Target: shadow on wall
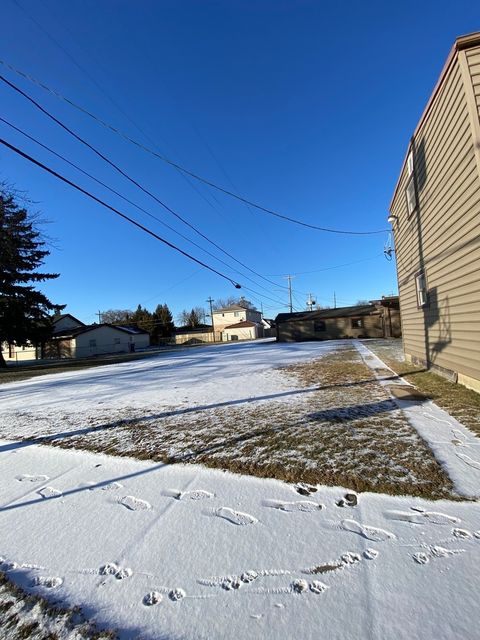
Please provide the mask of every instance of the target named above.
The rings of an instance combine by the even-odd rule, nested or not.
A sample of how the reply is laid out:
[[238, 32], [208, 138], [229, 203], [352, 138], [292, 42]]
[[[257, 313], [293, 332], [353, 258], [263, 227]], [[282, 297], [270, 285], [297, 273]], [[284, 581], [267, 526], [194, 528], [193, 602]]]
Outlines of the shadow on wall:
[[429, 346], [428, 358], [430, 363], [435, 364], [437, 357], [451, 342], [451, 329], [449, 299], [447, 295], [439, 304], [437, 287], [434, 287], [428, 290], [428, 306], [424, 309], [425, 319], [425, 330], [427, 333], [431, 329], [436, 326], [435, 332], [438, 336], [436, 341], [432, 343], [428, 342]]

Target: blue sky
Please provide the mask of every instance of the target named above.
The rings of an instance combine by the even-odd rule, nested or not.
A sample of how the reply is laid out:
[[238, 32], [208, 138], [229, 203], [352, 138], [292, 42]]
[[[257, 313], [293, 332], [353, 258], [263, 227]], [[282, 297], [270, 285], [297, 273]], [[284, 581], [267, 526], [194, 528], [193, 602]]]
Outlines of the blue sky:
[[[269, 208], [319, 226], [358, 231], [386, 229], [389, 203], [410, 137], [456, 36], [480, 29], [480, 8], [475, 2], [387, 2], [223, 1], [3, 0], [0, 58], [47, 84], [135, 138], [195, 172]], [[1, 115], [77, 163], [226, 262], [217, 261], [0, 123], [0, 135], [243, 285], [243, 295], [263, 307], [267, 318], [287, 310], [286, 274], [293, 274], [294, 307], [302, 310], [310, 291], [321, 304], [332, 304], [335, 291], [338, 307], [396, 291], [395, 266], [381, 255], [389, 234], [366, 236], [333, 235], [298, 227], [260, 212], [184, 177], [167, 165], [132, 146], [61, 101], [3, 67], [1, 72], [98, 148], [221, 247], [270, 282], [246, 270], [200, 238], [4, 85], [0, 86]], [[52, 244], [46, 268], [62, 275], [42, 288], [55, 302], [68, 304], [66, 310], [86, 322], [94, 322], [96, 311], [167, 303], [175, 314], [186, 307], [205, 306], [207, 297], [222, 298], [239, 293], [225, 280], [197, 266], [2, 147], [0, 151], [0, 178], [27, 192], [48, 223], [43, 226]], [[335, 269], [329, 268], [358, 261], [353, 265]]]

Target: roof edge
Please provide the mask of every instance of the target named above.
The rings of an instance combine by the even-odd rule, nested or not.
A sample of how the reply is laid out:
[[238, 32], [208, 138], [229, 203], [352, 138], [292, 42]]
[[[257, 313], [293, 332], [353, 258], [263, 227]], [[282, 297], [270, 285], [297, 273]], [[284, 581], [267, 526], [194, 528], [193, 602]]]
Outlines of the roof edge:
[[[480, 32], [477, 31], [458, 37], [451, 48], [437, 81], [410, 139], [414, 138], [426, 119], [432, 107], [434, 101], [442, 86], [446, 76], [457, 57], [458, 52], [480, 44]], [[401, 178], [407, 159], [410, 147], [410, 142], [409, 142], [401, 167], [397, 181], [395, 185], [394, 192], [389, 205], [389, 211], [391, 212], [392, 206], [397, 194]]]

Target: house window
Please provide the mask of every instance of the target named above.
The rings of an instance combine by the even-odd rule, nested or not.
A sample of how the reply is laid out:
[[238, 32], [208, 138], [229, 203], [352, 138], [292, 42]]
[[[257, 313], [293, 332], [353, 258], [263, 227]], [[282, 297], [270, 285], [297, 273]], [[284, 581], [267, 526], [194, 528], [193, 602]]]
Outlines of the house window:
[[120, 344], [121, 340], [120, 342], [120, 338], [115, 338], [114, 340], [114, 344]]
[[351, 327], [354, 328], [363, 328], [363, 318], [352, 318], [351, 321]]
[[325, 321], [321, 320], [317, 320], [315, 321], [314, 322], [314, 330], [315, 332], [319, 332], [326, 331], [326, 326]]
[[407, 170], [408, 176], [412, 176], [414, 171], [414, 166], [413, 151], [411, 150], [408, 155], [407, 160]]
[[405, 191], [407, 203], [407, 208], [409, 217], [416, 209], [417, 207], [417, 201], [415, 188], [414, 175], [412, 174], [406, 187]]
[[93, 348], [97, 346], [96, 341], [96, 339], [91, 339], [89, 342], [90, 349], [91, 348]]
[[417, 304], [419, 308], [424, 307], [427, 303], [428, 299], [427, 294], [427, 287], [425, 273], [422, 271], [416, 275], [415, 281], [416, 281]]
[[239, 315], [240, 315], [238, 311], [235, 311], [234, 313], [234, 317], [239, 317]]

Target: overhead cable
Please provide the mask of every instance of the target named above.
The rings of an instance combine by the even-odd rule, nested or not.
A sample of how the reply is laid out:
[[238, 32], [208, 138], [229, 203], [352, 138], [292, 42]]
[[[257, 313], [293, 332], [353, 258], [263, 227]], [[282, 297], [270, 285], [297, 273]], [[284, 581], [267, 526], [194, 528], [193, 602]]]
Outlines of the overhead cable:
[[151, 149], [142, 143], [132, 138], [128, 135], [112, 125], [106, 122], [97, 116], [31, 76], [19, 70], [0, 59], [0, 64], [2, 64], [21, 76], [77, 109], [100, 124], [139, 148], [187, 175], [202, 183], [242, 202], [247, 205], [252, 207], [265, 213], [294, 224], [315, 230], [330, 233], [346, 235], [356, 235], [360, 236], [369, 235], [373, 235], [385, 233], [387, 229], [368, 231], [364, 231], [342, 230], [318, 226], [283, 214], [279, 212], [256, 203], [205, 178]]
[[82, 193], [96, 202], [137, 227], [156, 239], [193, 261], [231, 283], [235, 288], [240, 289], [241, 285], [233, 280], [229, 277], [183, 250], [179, 247], [165, 239], [132, 218], [118, 210], [73, 182], [8, 142], [0, 137], [0, 143], [57, 178]]
[[174, 233], [178, 235], [183, 239], [202, 251], [239, 275], [267, 291], [265, 287], [229, 264], [183, 234], [144, 208], [128, 198], [79, 166], [29, 134], [13, 124], [4, 118], [0, 116], [0, 121], [4, 123], [27, 138], [51, 153], [103, 187], [137, 209], [155, 220]]
[[277, 285], [252, 269], [225, 250], [184, 218], [128, 174], [115, 163], [106, 156], [47, 110], [19, 87], [0, 74], [0, 79], [15, 91], [24, 97], [49, 118], [70, 134], [77, 140], [87, 147], [129, 181], [159, 204], [170, 213], [180, 220], [186, 225], [208, 242], [214, 246], [243, 267], [271, 284]]

